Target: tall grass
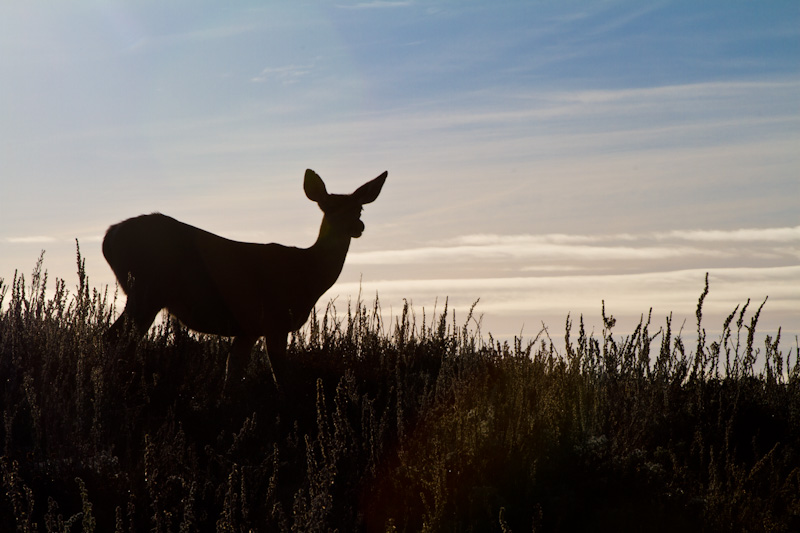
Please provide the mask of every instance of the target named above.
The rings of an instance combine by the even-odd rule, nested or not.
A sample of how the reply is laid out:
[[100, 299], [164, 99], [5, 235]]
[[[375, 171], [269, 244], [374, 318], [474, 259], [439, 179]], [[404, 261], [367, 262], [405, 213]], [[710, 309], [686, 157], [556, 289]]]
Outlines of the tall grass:
[[383, 322], [378, 300], [370, 307], [359, 301], [338, 310], [330, 306], [290, 340], [288, 368], [277, 391], [261, 347], [251, 363], [243, 389], [227, 397], [222, 395], [228, 339], [193, 334], [167, 319], [132, 350], [105, 348], [101, 337], [116, 313], [114, 295], [90, 289], [78, 250], [78, 286], [71, 292], [60, 279], [49, 293], [41, 257], [29, 279], [16, 274], [10, 284], [0, 280], [0, 409], [2, 416], [0, 531], [606, 531], [796, 531], [800, 529], [800, 374], [796, 353], [781, 351], [779, 334], [758, 348], [753, 341], [760, 309], [748, 314], [748, 303], [734, 310], [725, 321], [721, 336], [709, 342], [702, 324], [703, 292], [697, 305], [697, 345], [688, 350], [669, 317], [657, 328], [648, 315], [630, 335], [616, 335], [614, 318], [603, 310], [603, 327], [598, 336], [587, 335], [583, 323], [567, 318], [562, 351], [545, 333], [531, 342], [504, 343], [482, 334], [471, 313], [459, 323], [446, 305], [440, 314], [418, 317], [408, 304], [391, 324]]

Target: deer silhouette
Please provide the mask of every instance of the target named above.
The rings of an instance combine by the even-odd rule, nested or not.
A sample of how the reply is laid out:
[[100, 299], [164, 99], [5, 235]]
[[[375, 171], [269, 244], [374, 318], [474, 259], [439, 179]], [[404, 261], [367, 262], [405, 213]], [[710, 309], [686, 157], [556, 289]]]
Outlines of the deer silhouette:
[[304, 324], [317, 301], [335, 282], [341, 273], [351, 240], [361, 236], [365, 228], [360, 216], [364, 205], [376, 200], [388, 175], [386, 171], [348, 195], [329, 194], [323, 181], [313, 170], [307, 169], [304, 178], [304, 190], [307, 197], [318, 204], [324, 214], [316, 242], [309, 248], [290, 247], [275, 243], [261, 244], [229, 240], [159, 213], [137, 216], [111, 226], [106, 233], [102, 248], [105, 257], [127, 297], [125, 308], [106, 334], [107, 339], [117, 342], [127, 331], [137, 340], [146, 333], [158, 313], [164, 308], [189, 328], [198, 332], [235, 337], [226, 364], [226, 386], [242, 380], [244, 367], [257, 340], [263, 335], [274, 376], [279, 376], [285, 361], [288, 334]]

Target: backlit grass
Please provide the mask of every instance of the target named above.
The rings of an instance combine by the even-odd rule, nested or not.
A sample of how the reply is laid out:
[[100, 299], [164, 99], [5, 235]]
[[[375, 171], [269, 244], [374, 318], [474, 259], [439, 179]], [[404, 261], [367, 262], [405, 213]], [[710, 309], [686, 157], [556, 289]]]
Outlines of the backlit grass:
[[382, 323], [379, 303], [357, 302], [316, 315], [290, 340], [288, 368], [278, 394], [261, 346], [242, 388], [223, 398], [224, 363], [231, 340], [194, 334], [166, 319], [133, 350], [107, 348], [101, 339], [116, 314], [114, 295], [91, 289], [78, 252], [78, 287], [70, 292], [62, 279], [50, 287], [40, 259], [31, 275], [0, 282], [0, 409], [2, 413], [0, 531], [795, 531], [800, 530], [800, 373], [796, 348], [783, 352], [779, 336], [753, 346], [759, 311], [746, 304], [731, 312], [718, 339], [705, 336], [702, 320], [703, 292], [697, 306], [697, 345], [686, 346], [668, 317], [659, 325], [646, 317], [630, 336], [614, 334], [615, 319], [603, 311], [604, 326], [597, 336], [587, 334], [580, 319], [566, 319], [564, 349], [558, 350], [546, 335], [531, 342], [502, 343], [480, 333], [472, 316], [457, 319], [446, 307], [437, 316], [418, 315], [407, 305], [393, 323]]

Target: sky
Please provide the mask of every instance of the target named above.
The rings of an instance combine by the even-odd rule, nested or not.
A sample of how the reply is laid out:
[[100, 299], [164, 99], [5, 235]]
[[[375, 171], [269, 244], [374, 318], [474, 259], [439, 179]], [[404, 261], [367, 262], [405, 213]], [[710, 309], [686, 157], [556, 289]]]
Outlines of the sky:
[[75, 242], [78, 238], [91, 285], [113, 291], [115, 280], [99, 249], [107, 226], [132, 216], [157, 211], [229, 238], [309, 247], [316, 238], [322, 213], [303, 195], [302, 180], [306, 167], [319, 172], [331, 192], [348, 193], [385, 170], [390, 174], [379, 198], [364, 210], [365, 234], [353, 242], [340, 280], [318, 303], [344, 307], [359, 295], [370, 303], [377, 293], [388, 321], [399, 314], [404, 301], [412, 302], [418, 322], [447, 305], [461, 322], [474, 301], [481, 332], [498, 338], [535, 337], [545, 324], [551, 336], [562, 338], [567, 314], [599, 333], [603, 303], [623, 334], [652, 309], [654, 330], [672, 313], [674, 326], [695, 331], [694, 311], [708, 271], [710, 291], [705, 303], [704, 326], [713, 333], [736, 306], [752, 300], [747, 317], [768, 296], [759, 321], [761, 333], [774, 334], [781, 327], [786, 350], [796, 346], [800, 317], [800, 3], [736, 1], [409, 1], [175, 2], [78, 0], [71, 2], [3, 2], [0, 9], [0, 276], [8, 284], [16, 271], [29, 276], [42, 249], [49, 276], [76, 287]]

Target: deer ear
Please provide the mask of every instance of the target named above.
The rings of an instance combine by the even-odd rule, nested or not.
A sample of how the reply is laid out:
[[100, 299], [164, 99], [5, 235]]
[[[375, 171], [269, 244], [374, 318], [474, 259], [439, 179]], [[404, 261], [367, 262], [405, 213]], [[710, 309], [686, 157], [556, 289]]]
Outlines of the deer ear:
[[381, 175], [358, 188], [352, 195], [354, 198], [362, 204], [367, 204], [376, 200], [388, 175], [388, 171], [384, 171]]
[[307, 169], [304, 178], [304, 190], [307, 197], [311, 200], [318, 203], [329, 195], [328, 194], [325, 185], [321, 178], [311, 169]]

